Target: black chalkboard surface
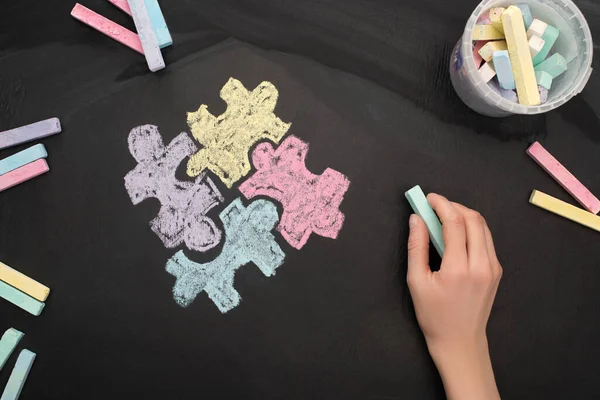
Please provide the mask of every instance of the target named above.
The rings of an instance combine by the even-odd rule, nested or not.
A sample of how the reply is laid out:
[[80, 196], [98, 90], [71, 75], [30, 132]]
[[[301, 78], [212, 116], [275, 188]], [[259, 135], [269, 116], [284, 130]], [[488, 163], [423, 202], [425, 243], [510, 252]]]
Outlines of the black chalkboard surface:
[[[597, 233], [529, 205], [526, 199], [535, 188], [572, 203], [570, 196], [524, 154], [529, 142], [539, 140], [595, 193], [600, 193], [597, 162], [600, 151], [600, 79], [594, 73], [585, 92], [557, 111], [537, 117], [495, 120], [478, 116], [466, 108], [453, 92], [446, 72], [450, 52], [476, 2], [404, 1], [163, 1], [163, 10], [176, 44], [164, 51], [167, 69], [152, 75], [142, 57], [70, 18], [71, 1], [3, 3], [0, 19], [0, 131], [53, 116], [61, 118], [63, 133], [43, 141], [49, 152], [50, 173], [0, 194], [0, 259], [52, 288], [44, 313], [36, 318], [7, 303], [0, 301], [0, 330], [15, 327], [26, 334], [19, 348], [28, 348], [38, 354], [21, 399], [193, 399], [442, 399], [444, 392], [417, 325], [405, 281], [407, 225], [410, 210], [403, 193], [416, 184], [477, 209], [488, 219], [505, 272], [489, 325], [489, 341], [500, 391], [505, 399], [595, 398], [600, 391], [595, 360], [600, 357], [599, 334], [600, 237]], [[185, 246], [167, 250], [148, 225], [161, 206], [155, 199], [132, 205], [123, 179], [137, 164], [128, 149], [127, 136], [136, 125], [157, 125], [166, 143], [189, 129], [185, 115], [205, 103], [214, 116], [227, 110], [218, 93], [231, 77], [240, 81], [250, 90], [269, 80], [280, 93], [274, 114], [291, 125], [288, 133], [310, 144], [305, 166], [317, 176], [329, 167], [344, 174], [351, 183], [340, 207], [346, 218], [336, 240], [313, 235], [301, 250], [294, 249], [277, 231], [273, 235], [287, 257], [274, 276], [268, 278], [252, 263], [239, 269], [233, 283], [243, 301], [224, 315], [203, 292], [185, 309], [173, 300], [174, 277], [165, 271], [166, 261]], [[106, 1], [90, 0], [84, 5], [132, 29], [132, 22]], [[219, 212], [241, 195], [236, 183], [230, 190], [211, 174], [225, 201], [208, 213], [222, 229]], [[600, 7], [589, 2], [577, 1], [598, 35]], [[205, 253], [185, 252], [198, 263], [218, 258], [221, 245]], [[0, 373], [0, 386], [5, 385], [16, 355]], [[1, 158], [23, 149], [26, 145], [1, 151]], [[185, 162], [176, 175], [185, 179]]]

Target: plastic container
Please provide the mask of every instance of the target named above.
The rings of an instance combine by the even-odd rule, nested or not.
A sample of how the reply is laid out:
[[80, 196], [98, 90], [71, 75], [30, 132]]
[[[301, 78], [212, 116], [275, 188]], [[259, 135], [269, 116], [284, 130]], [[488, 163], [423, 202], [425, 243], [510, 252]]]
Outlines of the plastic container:
[[[479, 114], [495, 117], [503, 117], [515, 114], [533, 115], [547, 112], [560, 106], [581, 92], [586, 85], [592, 72], [593, 44], [591, 33], [585, 17], [571, 0], [518, 0], [512, 1], [484, 0], [477, 7], [467, 22], [463, 35], [457, 44], [452, 55], [450, 69], [451, 81], [457, 93], [464, 103]], [[481, 15], [494, 7], [506, 7], [516, 4], [528, 4], [533, 16], [559, 29], [560, 34], [556, 43], [549, 56], [557, 52], [564, 56], [568, 63], [568, 70], [553, 81], [547, 102], [538, 106], [524, 106], [505, 99], [491, 89], [480, 77], [472, 54], [472, 30]]]

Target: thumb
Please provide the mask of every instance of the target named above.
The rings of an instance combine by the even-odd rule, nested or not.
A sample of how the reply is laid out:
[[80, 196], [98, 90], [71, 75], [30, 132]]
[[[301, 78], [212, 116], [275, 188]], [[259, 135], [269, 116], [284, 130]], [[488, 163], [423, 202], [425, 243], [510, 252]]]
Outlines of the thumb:
[[409, 221], [410, 232], [408, 242], [408, 269], [407, 280], [410, 286], [411, 282], [415, 282], [431, 274], [431, 270], [429, 266], [429, 236], [427, 228], [423, 220], [418, 215], [412, 214]]

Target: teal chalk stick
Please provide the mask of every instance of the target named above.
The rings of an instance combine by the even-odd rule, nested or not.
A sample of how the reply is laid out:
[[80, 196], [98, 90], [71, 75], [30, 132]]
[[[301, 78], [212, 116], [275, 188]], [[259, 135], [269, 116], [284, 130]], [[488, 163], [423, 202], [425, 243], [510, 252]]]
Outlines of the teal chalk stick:
[[434, 211], [431, 207], [425, 195], [418, 185], [405, 193], [405, 196], [416, 214], [420, 216], [424, 221], [428, 229], [431, 241], [441, 257], [443, 257], [444, 247], [442, 228], [440, 221]]
[[15, 154], [4, 159], [0, 160], [0, 176], [6, 173], [21, 167], [32, 162], [42, 158], [46, 158], [48, 154], [43, 144], [37, 144], [35, 145]]
[[0, 370], [1, 370], [12, 353], [21, 339], [24, 335], [23, 333], [13, 328], [10, 328], [5, 332], [0, 340]]
[[45, 304], [35, 299], [20, 291], [0, 280], [0, 297], [1, 297], [26, 311], [36, 316], [40, 315], [45, 305]]
[[533, 21], [533, 17], [530, 9], [528, 5], [526, 4], [517, 4], [516, 6], [521, 10], [523, 17], [525, 25], [527, 31], [530, 27]]
[[552, 85], [553, 78], [550, 74], [544, 71], [536, 71], [535, 73], [537, 84], [548, 90], [550, 90]]
[[30, 371], [35, 358], [36, 354], [24, 348], [20, 353], [15, 366], [10, 376], [7, 384], [0, 400], [17, 400], [19, 397]]
[[160, 48], [168, 47], [168, 46], [172, 45], [172, 39], [162, 12], [159, 4], [157, 0], [145, 0], [145, 5], [151, 21], [152, 26], [157, 38]]
[[567, 70], [567, 63], [565, 58], [561, 54], [556, 53], [556, 54], [537, 65], [535, 68], [536, 73], [542, 71], [547, 73], [554, 79], [559, 76]]
[[558, 38], [560, 31], [556, 28], [552, 26], [548, 25], [541, 38], [545, 41], [545, 43], [541, 51], [532, 59], [534, 66], [536, 66], [544, 61], [547, 57]]

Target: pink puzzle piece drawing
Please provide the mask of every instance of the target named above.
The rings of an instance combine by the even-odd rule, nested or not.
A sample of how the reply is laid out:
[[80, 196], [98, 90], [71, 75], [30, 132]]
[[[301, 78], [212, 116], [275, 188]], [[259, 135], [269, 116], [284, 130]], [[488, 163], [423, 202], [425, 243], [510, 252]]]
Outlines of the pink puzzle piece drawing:
[[149, 198], [156, 198], [161, 202], [161, 208], [157, 216], [150, 223], [152, 230], [156, 233], [167, 248], [174, 248], [184, 242], [189, 249], [197, 251], [206, 251], [216, 246], [221, 238], [221, 231], [206, 214], [213, 208], [225, 200], [211, 179], [202, 174], [193, 181], [181, 181], [176, 178], [176, 170], [183, 160], [198, 151], [196, 146], [186, 133], [182, 133], [173, 139], [166, 147], [157, 127], [152, 125], [144, 125], [134, 128], [130, 133], [128, 139], [130, 152], [139, 164], [125, 176], [125, 186], [133, 204], [137, 204]]
[[315, 175], [306, 169], [305, 160], [309, 145], [296, 137], [290, 135], [275, 151], [271, 143], [260, 143], [252, 153], [252, 162], [257, 171], [238, 188], [247, 199], [257, 196], [267, 196], [281, 203], [284, 209], [278, 229], [282, 235], [295, 249], [303, 248], [312, 232], [321, 236], [336, 239], [344, 221], [344, 214], [338, 209], [351, 182], [343, 174], [328, 167], [321, 176]]

